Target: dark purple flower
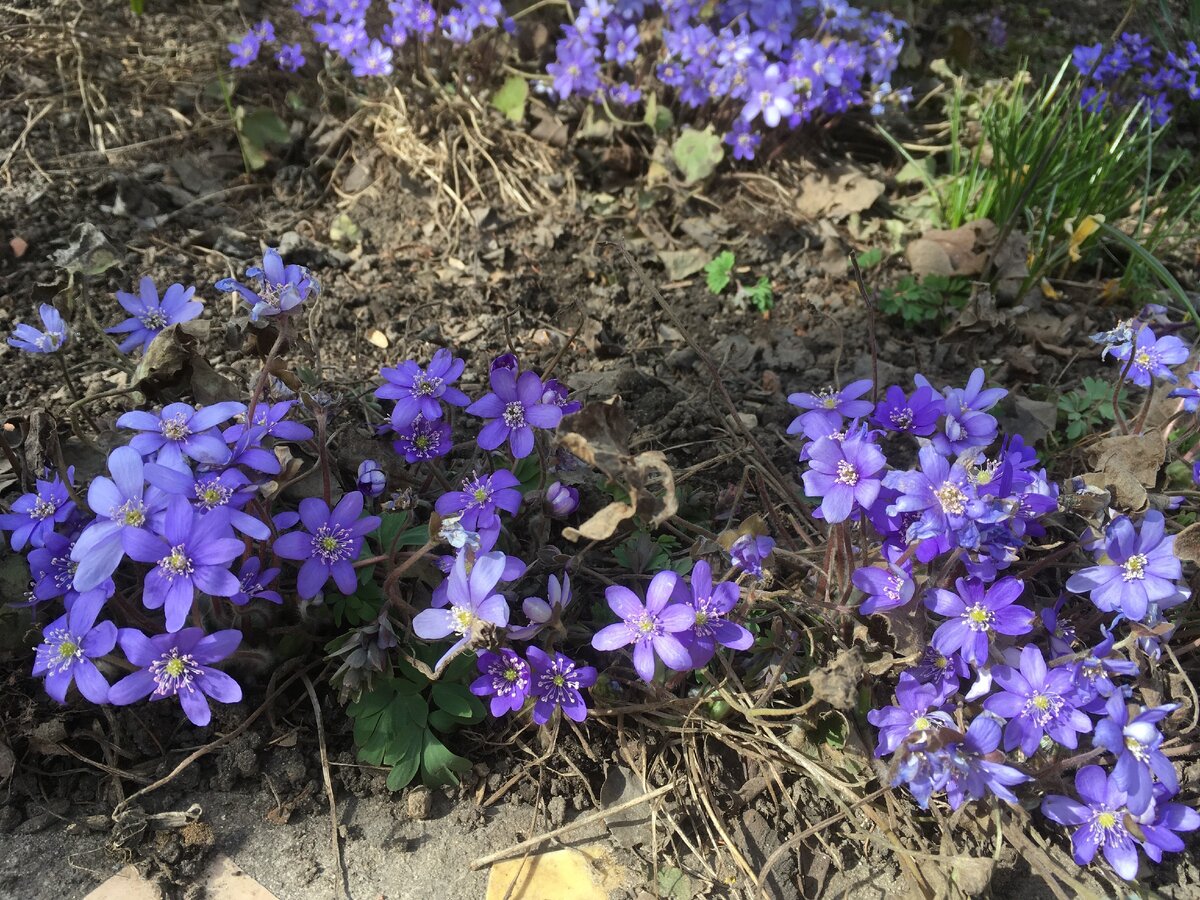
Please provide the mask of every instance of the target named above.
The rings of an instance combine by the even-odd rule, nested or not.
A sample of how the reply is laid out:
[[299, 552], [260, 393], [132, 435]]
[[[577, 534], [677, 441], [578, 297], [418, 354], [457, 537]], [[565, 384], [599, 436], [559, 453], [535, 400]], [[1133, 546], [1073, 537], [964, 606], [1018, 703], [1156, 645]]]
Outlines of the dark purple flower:
[[332, 510], [321, 498], [309, 497], [299, 503], [299, 513], [303, 528], [280, 536], [273, 545], [274, 553], [285, 559], [303, 561], [297, 579], [297, 592], [302, 599], [311, 599], [321, 591], [331, 576], [342, 593], [350, 596], [357, 589], [357, 579], [353, 564], [361, 549], [364, 536], [378, 527], [381, 521], [378, 516], [362, 516], [364, 501], [362, 493], [355, 491], [345, 494]]
[[227, 509], [218, 509], [200, 516], [184, 497], [173, 497], [168, 503], [160, 535], [137, 529], [127, 529], [122, 538], [128, 556], [140, 562], [156, 564], [145, 578], [142, 595], [143, 604], [150, 609], [164, 608], [167, 630], [173, 632], [181, 629], [191, 609], [196, 589], [213, 596], [229, 597], [238, 591], [238, 580], [228, 569], [229, 563], [244, 550], [243, 542], [231, 536]]
[[282, 44], [276, 55], [276, 63], [281, 70], [294, 73], [303, 67], [306, 62], [302, 47], [298, 42], [291, 44]]
[[133, 447], [118, 447], [109, 454], [108, 465], [112, 478], [97, 475], [89, 486], [88, 505], [97, 516], [83, 531], [71, 551], [72, 558], [77, 564], [73, 584], [76, 590], [85, 591], [91, 590], [111, 576], [129, 549], [130, 534], [138, 529], [147, 532], [152, 524], [161, 524], [159, 515], [166, 507], [168, 498], [156, 487], [146, 488], [142, 456]]
[[544, 503], [545, 509], [550, 516], [557, 518], [564, 518], [571, 515], [579, 507], [580, 495], [578, 489], [556, 481], [547, 488]]
[[68, 329], [61, 315], [56, 308], [48, 304], [41, 304], [38, 311], [45, 331], [40, 331], [32, 326], [22, 323], [17, 324], [7, 342], [11, 346], [29, 353], [43, 354], [57, 352], [68, 339]]
[[[13, 551], [20, 551], [28, 544], [35, 548], [43, 546], [48, 535], [53, 532], [56, 525], [67, 521], [74, 514], [76, 506], [59, 474], [55, 473], [52, 479], [36, 479], [36, 492], [23, 495], [13, 502], [10, 513], [0, 514], [0, 529], [10, 531], [10, 545]], [[74, 467], [69, 467], [67, 473], [67, 483], [73, 483]]]
[[117, 628], [107, 620], [96, 625], [96, 619], [106, 601], [102, 592], [93, 592], [88, 595], [77, 598], [67, 613], [48, 625], [43, 632], [43, 643], [36, 648], [33, 675], [45, 675], [45, 689], [50, 696], [60, 703], [64, 703], [69, 686], [74, 681], [85, 698], [94, 703], [102, 704], [108, 701], [109, 685], [92, 660], [107, 655], [117, 643]]
[[802, 475], [805, 492], [812, 497], [819, 497], [823, 499], [817, 510], [820, 517], [833, 524], [845, 521], [858, 509], [868, 509], [875, 501], [881, 487], [881, 478], [877, 477], [886, 465], [886, 459], [877, 445], [868, 438], [865, 431], [840, 439], [826, 437], [818, 440], [809, 449], [809, 469]]
[[121, 352], [127, 353], [139, 346], [145, 351], [157, 335], [168, 326], [194, 319], [202, 313], [204, 305], [191, 299], [196, 291], [194, 286], [185, 287], [178, 283], [171, 284], [164, 293], [160, 301], [158, 290], [152, 278], [145, 276], [140, 279], [138, 295], [117, 291], [116, 296], [120, 304], [131, 317], [105, 331], [109, 334], [127, 334], [118, 347]]
[[756, 150], [761, 142], [761, 137], [745, 119], [736, 119], [732, 126], [732, 130], [724, 135], [723, 142], [732, 148], [732, 155], [735, 160], [752, 161], [755, 157]]
[[1154, 799], [1154, 783], [1155, 775], [1171, 796], [1179, 791], [1179, 782], [1173, 765], [1160, 749], [1164, 738], [1155, 725], [1180, 707], [1177, 703], [1143, 709], [1131, 721], [1129, 708], [1121, 694], [1112, 694], [1106, 706], [1108, 716], [1097, 723], [1093, 737], [1094, 745], [1103, 747], [1118, 758], [1111, 775], [1118, 787], [1127, 793], [1127, 807], [1136, 815], [1144, 814]]
[[569, 395], [569, 389], [555, 378], [546, 379], [543, 387], [542, 402], [546, 404], [550, 404], [558, 407], [564, 416], [579, 412], [582, 408], [582, 401], [568, 399]]
[[959, 462], [951, 463], [940, 454], [931, 443], [920, 448], [918, 455], [920, 468], [908, 471], [892, 470], [883, 478], [883, 486], [897, 490], [899, 495], [887, 509], [888, 517], [909, 513], [920, 513], [920, 518], [912, 522], [907, 530], [906, 541], [925, 540], [949, 536], [963, 547], [977, 547], [979, 536], [977, 521], [986, 517], [988, 508], [978, 497], [968, 472]]
[[[248, 431], [254, 434], [256, 443], [260, 443], [263, 438], [268, 437], [291, 442], [298, 442], [313, 439], [313, 430], [306, 425], [286, 418], [289, 413], [297, 404], [297, 400], [285, 400], [276, 403], [256, 405], [252, 412], [253, 424]], [[223, 432], [223, 437], [226, 443], [232, 445], [239, 443], [247, 433], [247, 425], [243, 422], [237, 422]]]
[[520, 364], [516, 355], [512, 353], [508, 353], [497, 356], [493, 359], [489, 366], [489, 373], [501, 369], [507, 369], [513, 371], [514, 375], [519, 372]]
[[921, 684], [911, 673], [903, 672], [900, 677], [896, 690], [897, 705], [867, 712], [867, 720], [879, 730], [879, 738], [875, 753], [876, 758], [892, 754], [905, 742], [915, 746], [923, 745], [939, 728], [954, 728], [955, 724], [950, 714], [951, 707], [937, 687], [931, 684]]
[[1139, 842], [1148, 858], [1157, 863], [1162, 861], [1162, 852], [1182, 852], [1186, 847], [1177, 832], [1196, 831], [1200, 826], [1200, 812], [1182, 804], [1169, 802], [1171, 795], [1163, 784], [1156, 784], [1154, 790], [1154, 801], [1145, 813], [1135, 818], [1144, 839]]
[[202, 629], [195, 628], [149, 637], [135, 629], [120, 629], [118, 640], [127, 659], [139, 669], [116, 683], [109, 690], [109, 702], [118, 705], [128, 705], [148, 696], [153, 701], [176, 695], [189, 720], [200, 728], [211, 721], [211, 712], [206, 697], [221, 703], [238, 703], [242, 698], [242, 690], [234, 678], [210, 666], [232, 655], [241, 641], [242, 632], [230, 629], [205, 635]]
[[272, 531], [264, 521], [241, 510], [253, 497], [256, 489], [243, 472], [230, 468], [220, 472], [204, 472], [195, 476], [184, 463], [177, 468], [152, 463], [145, 465], [145, 480], [168, 495], [185, 497], [200, 514], [221, 508], [227, 510], [230, 525], [241, 533], [256, 540], [268, 540]]
[[[998, 432], [997, 420], [987, 412], [1009, 392], [999, 388], [984, 389], [985, 374], [981, 368], [975, 368], [964, 388], [947, 388], [944, 392], [944, 410], [946, 417], [942, 430], [932, 437], [933, 444], [941, 454], [957, 454], [967, 450], [987, 447], [995, 441]], [[914, 380], [919, 387], [932, 387], [923, 376], [917, 375]]]
[[463, 481], [463, 490], [443, 493], [435, 503], [435, 510], [442, 516], [460, 512], [463, 527], [469, 531], [482, 531], [499, 527], [498, 509], [515, 516], [521, 504], [521, 494], [516, 488], [520, 482], [509, 470], [501, 469], [489, 475], [480, 476], [474, 473]]
[[934, 588], [926, 597], [926, 607], [951, 619], [939, 626], [930, 642], [937, 650], [946, 655], [961, 651], [963, 658], [978, 667], [987, 663], [991, 634], [1020, 635], [1032, 631], [1033, 613], [1024, 606], [1014, 605], [1023, 592], [1024, 582], [1007, 576], [988, 587], [977, 579], [956, 579], [956, 592]]
[[509, 368], [492, 369], [489, 379], [493, 391], [468, 406], [467, 413], [491, 420], [484, 425], [478, 436], [478, 445], [485, 450], [495, 450], [507, 441], [515, 458], [520, 459], [530, 455], [534, 447], [533, 428], [555, 428], [562, 419], [563, 411], [557, 404], [544, 402], [545, 386], [535, 373], [527, 371], [516, 375]]
[[356, 487], [367, 497], [375, 498], [382, 494], [386, 486], [386, 474], [376, 461], [368, 459], [360, 463], [357, 473]]
[[677, 603], [670, 603], [678, 577], [673, 571], [664, 571], [656, 574], [649, 584], [644, 604], [633, 591], [619, 585], [611, 585], [604, 591], [608, 605], [622, 621], [602, 628], [593, 637], [591, 642], [594, 649], [612, 651], [633, 643], [633, 664], [639, 676], [648, 683], [654, 679], [656, 655], [670, 670], [685, 671], [691, 668], [691, 656], [679, 637], [695, 623], [695, 608]]
[[899, 566], [895, 564], [904, 552], [897, 547], [887, 547], [885, 551], [887, 558], [885, 566], [867, 566], [856, 570], [852, 575], [852, 583], [867, 596], [859, 606], [859, 612], [864, 615], [874, 614], [903, 606], [912, 600], [916, 588], [913, 580], [911, 559]]
[[700, 560], [694, 564], [689, 585], [680, 580], [676, 583], [673, 599], [695, 610], [692, 627], [678, 636], [691, 656], [691, 668], [702, 668], [713, 658], [718, 644], [735, 650], [746, 650], [754, 644], [754, 637], [746, 628], [725, 618], [740, 600], [740, 590], [736, 583], [727, 581], [714, 585], [711, 568], [708, 562]]
[[450, 425], [442, 419], [427, 420], [419, 414], [409, 425], [397, 430], [397, 438], [393, 443], [393, 448], [397, 454], [403, 455], [409, 464], [425, 460], [435, 459], [448, 454], [452, 446]]
[[1089, 712], [1099, 712], [1103, 707], [1103, 703], [1097, 704], [1098, 709], [1092, 709], [1092, 702], [1098, 698], [1103, 701], [1118, 691], [1110, 676], [1117, 675], [1128, 677], [1136, 677], [1140, 671], [1136, 663], [1112, 654], [1115, 641], [1114, 635], [1102, 626], [1101, 631], [1104, 637], [1100, 644], [1096, 645], [1088, 656], [1076, 665], [1076, 695]]
[[509, 613], [507, 599], [495, 590], [504, 573], [507, 557], [498, 551], [477, 556], [468, 573], [466, 552], [459, 552], [447, 580], [447, 593], [448, 607], [425, 609], [413, 618], [413, 632], [424, 640], [439, 640], [453, 634], [460, 638], [437, 663], [438, 668], [472, 640], [489, 624], [501, 628], [507, 625]]
[[733, 565], [744, 570], [756, 578], [763, 578], [763, 563], [772, 552], [775, 546], [774, 538], [765, 535], [745, 534], [734, 541], [729, 551]]
[[526, 598], [522, 603], [522, 609], [530, 623], [526, 626], [509, 626], [508, 635], [514, 640], [530, 640], [552, 622], [561, 622], [562, 613], [572, 600], [570, 577], [564, 573], [561, 584], [556, 576], [548, 575], [547, 598], [533, 597]]
[[971, 673], [970, 666], [959, 653], [945, 654], [930, 645], [910, 671], [920, 682], [933, 685], [945, 696], [951, 696], [957, 691], [961, 680], [969, 677]]
[[1003, 755], [997, 751], [1001, 734], [1001, 725], [989, 715], [979, 715], [972, 721], [961, 741], [947, 746], [949, 776], [945, 785], [948, 803], [952, 809], [958, 809], [965, 800], [981, 800], [990, 793], [1009, 803], [1015, 804], [1019, 801], [1009, 788], [1030, 780], [1030, 776], [1010, 766], [1003, 764]]
[[552, 658], [537, 646], [530, 646], [526, 652], [532, 679], [532, 693], [536, 700], [533, 712], [533, 721], [540, 725], [547, 723], [555, 708], [559, 707], [568, 718], [576, 722], [582, 722], [586, 717], [587, 707], [580, 690], [594, 685], [597, 677], [596, 668], [589, 666], [578, 667], [576, 663], [557, 651]]
[[386, 383], [375, 390], [375, 397], [396, 401], [389, 420], [395, 430], [402, 431], [420, 416], [427, 421], [440, 420], [443, 415], [441, 401], [460, 407], [468, 406], [470, 399], [460, 390], [452, 386], [464, 372], [465, 362], [453, 356], [450, 351], [443, 348], [436, 351], [428, 366], [424, 370], [414, 361], [408, 359], [395, 368], [384, 367], [380, 373]]
[[1004, 744], [1006, 751], [1019, 747], [1028, 758], [1037, 752], [1043, 734], [1047, 734], [1060, 745], [1070, 749], [1078, 747], [1078, 734], [1092, 731], [1092, 722], [1086, 714], [1075, 708], [1074, 673], [1068, 666], [1048, 670], [1041, 651], [1036, 646], [1028, 645], [1021, 650], [1019, 669], [1006, 665], [996, 665], [992, 671], [993, 680], [1004, 690], [984, 700], [984, 709], [1008, 720], [1004, 730]]
[[1177, 384], [1178, 379], [1169, 367], [1185, 363], [1189, 354], [1188, 346], [1173, 334], [1158, 339], [1149, 325], [1143, 325], [1138, 332], [1134, 343], [1115, 346], [1111, 351], [1113, 357], [1123, 363], [1128, 360], [1131, 352], [1134, 358], [1125, 379], [1139, 386], [1148, 388], [1155, 378]]
[[234, 416], [245, 412], [244, 404], [234, 401], [226, 401], [197, 409], [186, 403], [168, 404], [159, 414], [138, 410], [125, 413], [117, 419], [117, 426], [138, 431], [129, 444], [145, 458], [155, 454], [157, 463], [176, 468], [181, 467], [185, 456], [198, 462], [210, 465], [221, 465], [227, 462], [230, 455], [229, 450], [216, 427]]
[[237, 293], [250, 307], [250, 319], [255, 322], [262, 316], [274, 316], [289, 312], [303, 302], [311, 293], [319, 291], [319, 286], [304, 267], [296, 265], [285, 265], [277, 251], [269, 248], [264, 254], [261, 267], [253, 266], [247, 268], [245, 277], [258, 280], [260, 285], [257, 291], [232, 278], [221, 279], [213, 285], [218, 291]]
[[1182, 577], [1181, 564], [1174, 552], [1174, 536], [1165, 536], [1165, 519], [1161, 512], [1153, 509], [1145, 514], [1139, 534], [1127, 517], [1120, 516], [1106, 528], [1104, 545], [1097, 557], [1097, 565], [1078, 572], [1067, 581], [1066, 588], [1075, 593], [1087, 593], [1098, 609], [1108, 612], [1120, 609], [1127, 617], [1135, 621], [1144, 619], [1151, 604], [1174, 597], [1179, 591], [1178, 581]]
[[513, 650], [503, 647], [499, 652], [481, 651], [477, 659], [478, 670], [482, 673], [470, 686], [471, 693], [481, 697], [490, 696], [490, 711], [492, 716], [498, 718], [509, 712], [519, 711], [528, 697], [531, 686], [531, 674], [529, 665]]
[[230, 602], [243, 607], [253, 599], [260, 599], [277, 604], [282, 604], [283, 599], [277, 591], [265, 589], [279, 576], [280, 570], [277, 566], [263, 570], [261, 560], [257, 557], [251, 556], [243, 562], [238, 575], [239, 587], [238, 592], [230, 596]]
[[73, 581], [78, 564], [69, 557], [74, 542], [69, 538], [50, 530], [45, 536], [45, 541], [42, 547], [28, 551], [27, 560], [33, 584], [31, 605], [64, 595], [73, 589]]
[[925, 436], [931, 435], [936, 429], [938, 420], [945, 410], [945, 399], [929, 386], [918, 386], [910, 397], [906, 397], [903, 389], [895, 385], [887, 387], [884, 399], [879, 402], [871, 417], [872, 421], [888, 431]]

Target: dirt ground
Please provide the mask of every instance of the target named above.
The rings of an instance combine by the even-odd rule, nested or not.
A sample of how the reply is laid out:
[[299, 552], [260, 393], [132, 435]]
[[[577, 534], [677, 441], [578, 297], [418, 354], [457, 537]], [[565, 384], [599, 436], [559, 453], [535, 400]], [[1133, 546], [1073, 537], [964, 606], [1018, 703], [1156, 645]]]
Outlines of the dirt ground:
[[[197, 284], [211, 323], [206, 355], [219, 374], [244, 384], [256, 370], [233, 330], [234, 304], [211, 288], [217, 278], [240, 274], [269, 245], [314, 271], [324, 289], [306, 319], [312, 355], [328, 390], [353, 393], [386, 365], [448, 345], [469, 361], [465, 389], [480, 387], [490, 358], [513, 349], [535, 369], [560, 358], [556, 374], [586, 398], [622, 397], [636, 430], [634, 449], [662, 449], [700, 503], [713, 506], [745, 473], [734, 430], [695, 345], [707, 352], [779, 467], [792, 471], [787, 393], [863, 377], [908, 384], [915, 372], [954, 382], [976, 365], [1031, 403], [1005, 405], [1003, 422], [1029, 434], [1061, 388], [1096, 370], [1085, 335], [1110, 325], [1115, 311], [1094, 305], [1089, 291], [1025, 307], [978, 311], [939, 340], [871, 315], [847, 270], [846, 253], [883, 241], [883, 231], [855, 215], [812, 221], [798, 202], [807, 175], [851, 160], [895, 197], [894, 162], [880, 140], [850, 122], [813, 140], [803, 157], [779, 160], [770, 177], [729, 173], [697, 196], [668, 191], [642, 204], [636, 179], [604, 145], [565, 149], [510, 135], [493, 121], [479, 134], [436, 115], [438, 131], [416, 137], [398, 126], [400, 112], [379, 94], [357, 105], [265, 70], [243, 76], [234, 102], [272, 102], [292, 134], [262, 171], [247, 176], [216, 80], [216, 51], [239, 24], [230, 4], [194, 2], [132, 20], [120, 4], [16, 0], [11, 24], [0, 29], [0, 258], [0, 331], [6, 332], [41, 302], [66, 302], [76, 321], [112, 324], [115, 290], [129, 290], [139, 276]], [[138, 834], [116, 847], [109, 821], [115, 781], [53, 749], [55, 733], [23, 752], [16, 775], [0, 779], [0, 898], [80, 897], [131, 859], [150, 859], [154, 871], [181, 886], [209, 852], [224, 852], [281, 899], [327, 896], [332, 887], [330, 826], [309, 708], [293, 704], [293, 720], [253, 729], [194, 766], [147, 805], [147, 813], [201, 806], [207, 831]], [[517, 770], [517, 762], [490, 759], [456, 792], [390, 795], [380, 775], [355, 766], [344, 726], [329, 737], [351, 897], [484, 897], [487, 870], [471, 871], [469, 861], [594, 811], [589, 793], [622, 758], [611, 741], [602, 760], [574, 759], [588, 778], [566, 771], [522, 781], [485, 807]], [[111, 723], [80, 706], [53, 710], [27, 674], [27, 622], [0, 612], [0, 750], [36, 728], [63, 729], [95, 763]], [[776, 871], [773, 896], [902, 897], [904, 881], [892, 855], [869, 841], [827, 855], [791, 852]], [[834, 808], [799, 787], [791, 801], [807, 821], [750, 792], [728, 806], [734, 843], [756, 864]], [[158, 778], [179, 756], [231, 728], [250, 703], [196, 735], [163, 721], [118, 723], [130, 741], [116, 766]], [[62, 376], [39, 359], [0, 345], [0, 408], [10, 420], [70, 401]], [[88, 410], [105, 427], [129, 402], [121, 393], [133, 376], [92, 326], [76, 334], [65, 356], [86, 390], [113, 392]], [[710, 294], [689, 260], [724, 250], [736, 250], [742, 280], [771, 279], [777, 305], [767, 319]], [[463, 148], [491, 139], [500, 170], [472, 161], [482, 183], [451, 204], [443, 187], [458, 170], [430, 156], [437, 180], [416, 164], [440, 145]], [[613, 899], [644, 897], [657, 872], [654, 844], [580, 832], [566, 841], [608, 841], [627, 878]], [[1059, 22], [1063, 46], [1121, 17], [1103, 4], [1076, 4], [1079, 17], [1041, 12], [1029, 31]], [[990, 889], [997, 898], [1049, 896], [1008, 849]], [[1184, 898], [1200, 881], [1196, 859], [1174, 860], [1161, 896]], [[0, 596], [20, 596], [24, 561], [0, 548]], [[746, 770], [733, 760], [714, 766], [714, 783], [730, 798], [747, 786]], [[86, 478], [103, 460], [68, 441], [63, 446]], [[170, 734], [168, 759], [141, 733]], [[875, 327], [879, 359], [872, 361], [869, 323]], [[267, 658], [247, 667], [260, 675], [275, 662]]]

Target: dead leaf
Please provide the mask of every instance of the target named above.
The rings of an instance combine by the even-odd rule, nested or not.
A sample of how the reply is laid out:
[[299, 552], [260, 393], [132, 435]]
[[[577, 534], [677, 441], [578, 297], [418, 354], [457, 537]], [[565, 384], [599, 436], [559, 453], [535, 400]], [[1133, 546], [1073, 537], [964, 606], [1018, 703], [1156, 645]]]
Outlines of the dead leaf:
[[1148, 507], [1148, 494], [1144, 486], [1127, 471], [1105, 471], [1082, 474], [1080, 478], [1087, 487], [1105, 492], [1118, 507], [1130, 512], [1140, 512]]
[[174, 401], [189, 396], [199, 403], [204, 404], [240, 399], [243, 393], [208, 363], [204, 354], [204, 346], [209, 334], [208, 320], [195, 319], [167, 327], [155, 337], [135, 370], [133, 387], [152, 400]]
[[1017, 309], [998, 309], [995, 295], [985, 287], [977, 290], [972, 300], [959, 311], [953, 322], [942, 335], [944, 340], [954, 341], [975, 340], [981, 337], [995, 338], [1011, 329]]
[[377, 329], [372, 329], [367, 332], [367, 339], [372, 345], [380, 349], [385, 349], [390, 345], [387, 337], [384, 333]]
[[796, 210], [803, 216], [810, 219], [839, 219], [870, 208], [886, 189], [883, 183], [850, 166], [838, 166], [825, 171], [810, 173], [802, 180]]
[[[664, 455], [659, 451], [647, 451], [634, 456], [627, 447], [632, 428], [617, 397], [608, 402], [588, 404], [579, 412], [564, 418], [558, 429], [559, 440], [564, 449], [602, 472], [629, 495], [630, 503], [617, 501], [606, 506], [577, 528], [564, 528], [563, 537], [574, 542], [580, 539], [601, 540], [611, 536], [622, 522], [636, 515], [648, 520], [652, 528], [656, 527], [677, 511], [674, 477]], [[659, 484], [659, 491], [650, 490], [653, 483]]]
[[995, 224], [989, 219], [980, 219], [951, 230], [931, 229], [907, 245], [906, 256], [915, 276], [922, 277], [931, 275], [944, 276], [973, 276], [981, 274], [996, 239], [998, 230]]
[[1068, 250], [1071, 262], [1078, 262], [1082, 257], [1080, 250], [1081, 245], [1093, 234], [1098, 230], [1105, 220], [1103, 214], [1087, 215], [1078, 226], [1074, 228], [1070, 220], [1064, 225], [1070, 237], [1070, 241]]
[[843, 710], [854, 709], [857, 699], [858, 685], [863, 675], [863, 660], [858, 646], [840, 652], [831, 664], [824, 668], [813, 672], [809, 677], [809, 683], [813, 691], [813, 699], [823, 701], [836, 709]]
[[1149, 432], [1141, 435], [1120, 435], [1102, 439], [1091, 449], [1090, 456], [1093, 465], [1099, 472], [1127, 472], [1145, 487], [1152, 487], [1157, 481], [1159, 472], [1165, 462], [1166, 448], [1160, 432]]
[[1052, 402], [1035, 400], [1021, 394], [1011, 395], [1011, 425], [1007, 431], [1022, 435], [1028, 444], [1034, 444], [1043, 439], [1057, 427], [1058, 412], [1056, 404]]
[[687, 250], [661, 250], [658, 254], [664, 265], [668, 281], [678, 281], [702, 270], [710, 260], [710, 254], [698, 249]]

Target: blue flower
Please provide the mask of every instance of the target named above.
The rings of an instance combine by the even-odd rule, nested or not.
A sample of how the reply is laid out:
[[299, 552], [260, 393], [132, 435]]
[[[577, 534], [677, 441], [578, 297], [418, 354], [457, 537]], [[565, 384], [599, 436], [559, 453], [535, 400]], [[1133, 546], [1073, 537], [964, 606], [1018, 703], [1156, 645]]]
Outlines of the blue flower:
[[[20, 552], [27, 544], [35, 548], [42, 547], [56, 526], [69, 520], [75, 512], [76, 507], [65, 484], [56, 472], [51, 480], [36, 479], [36, 492], [23, 495], [13, 502], [10, 513], [0, 514], [0, 529], [10, 531], [10, 545], [12, 550]], [[67, 483], [73, 483], [74, 466], [67, 469]]]
[[1155, 726], [1178, 708], [1178, 703], [1143, 709], [1131, 720], [1129, 708], [1121, 694], [1112, 694], [1106, 706], [1108, 716], [1097, 723], [1093, 739], [1096, 746], [1103, 747], [1118, 758], [1112, 776], [1118, 787], [1127, 793], [1127, 807], [1136, 815], [1142, 815], [1154, 800], [1154, 776], [1173, 795], [1179, 791], [1179, 782], [1173, 765], [1160, 749], [1163, 737]]
[[68, 339], [68, 329], [60, 313], [50, 304], [40, 304], [39, 313], [45, 331], [40, 331], [32, 326], [22, 323], [17, 324], [7, 341], [9, 345], [26, 352], [44, 354], [58, 351]]
[[203, 312], [203, 305], [191, 299], [195, 292], [195, 287], [185, 287], [178, 283], [171, 284], [160, 298], [153, 279], [145, 275], [139, 282], [139, 294], [132, 294], [119, 291], [115, 295], [121, 305], [132, 317], [105, 331], [110, 334], [127, 334], [117, 348], [125, 354], [140, 346], [143, 351], [147, 350], [154, 338], [166, 327], [196, 318]]
[[1181, 591], [1178, 582], [1182, 576], [1180, 561], [1174, 552], [1174, 536], [1165, 536], [1165, 520], [1162, 512], [1151, 510], [1145, 514], [1139, 534], [1128, 517], [1120, 516], [1106, 528], [1104, 544], [1097, 556], [1097, 565], [1076, 573], [1066, 583], [1067, 589], [1075, 593], [1087, 593], [1098, 609], [1107, 612], [1120, 610], [1131, 620], [1142, 621], [1153, 604], [1174, 598]]
[[289, 312], [302, 303], [310, 294], [319, 291], [319, 286], [304, 267], [296, 265], [285, 265], [277, 250], [269, 249], [264, 252], [262, 267], [252, 266], [247, 268], [245, 277], [259, 280], [260, 285], [257, 291], [232, 278], [221, 279], [213, 286], [220, 291], [237, 293], [250, 307], [250, 321], [258, 321], [261, 316], [274, 316]]
[[45, 689], [50, 696], [61, 704], [65, 702], [67, 692], [72, 682], [78, 686], [81, 694], [92, 703], [102, 704], [108, 701], [109, 685], [92, 660], [106, 655], [111, 652], [117, 641], [117, 628], [109, 621], [96, 623], [96, 619], [106, 601], [101, 593], [94, 593], [76, 599], [67, 613], [48, 625], [43, 632], [43, 642], [36, 648], [33, 675], [45, 675]]

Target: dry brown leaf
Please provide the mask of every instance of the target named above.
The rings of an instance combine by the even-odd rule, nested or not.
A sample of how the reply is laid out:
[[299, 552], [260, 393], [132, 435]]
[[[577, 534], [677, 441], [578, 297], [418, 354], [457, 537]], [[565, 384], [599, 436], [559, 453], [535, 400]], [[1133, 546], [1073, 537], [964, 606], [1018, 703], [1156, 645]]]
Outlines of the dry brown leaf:
[[1079, 477], [1088, 487], [1102, 490], [1111, 496], [1112, 503], [1124, 510], [1131, 512], [1140, 512], [1147, 508], [1149, 500], [1146, 488], [1127, 470], [1086, 473]]
[[1149, 432], [1139, 435], [1119, 435], [1100, 440], [1092, 449], [1090, 456], [1093, 465], [1098, 472], [1127, 472], [1145, 487], [1151, 487], [1156, 483], [1160, 471], [1165, 461], [1166, 450], [1164, 441], [1160, 432]]
[[906, 255], [914, 274], [921, 278], [929, 275], [948, 276], [971, 276], [981, 274], [997, 235], [997, 227], [990, 219], [980, 219], [951, 230], [932, 229], [924, 233], [922, 237], [910, 242], [906, 250]]
[[[624, 521], [636, 515], [648, 520], [652, 528], [656, 527], [676, 512], [677, 504], [673, 474], [663, 454], [658, 451], [649, 451], [634, 455], [627, 449], [632, 427], [626, 417], [617, 397], [607, 402], [588, 404], [579, 412], [564, 418], [559, 427], [559, 440], [565, 449], [599, 470], [628, 493], [631, 502], [614, 502], [603, 508], [577, 528], [564, 528], [563, 537], [574, 542], [582, 538], [601, 540], [611, 536]], [[657, 483], [662, 493], [651, 489]]]
[[243, 394], [233, 383], [217, 372], [207, 361], [204, 354], [204, 346], [210, 333], [208, 320], [197, 319], [167, 327], [154, 338], [135, 370], [133, 387], [154, 401], [173, 401], [188, 397], [203, 405], [240, 398]]
[[1200, 563], [1200, 522], [1188, 526], [1176, 535], [1174, 545], [1174, 553], [1182, 562]]
[[809, 173], [802, 181], [796, 210], [803, 216], [812, 219], [838, 219], [869, 209], [883, 193], [885, 188], [883, 183], [850, 166], [837, 166], [825, 171]]
[[858, 685], [862, 677], [864, 669], [862, 656], [858, 647], [852, 647], [839, 653], [831, 664], [812, 673], [809, 677], [809, 683], [813, 692], [813, 699], [823, 701], [836, 709], [845, 710], [853, 709], [857, 700]]

